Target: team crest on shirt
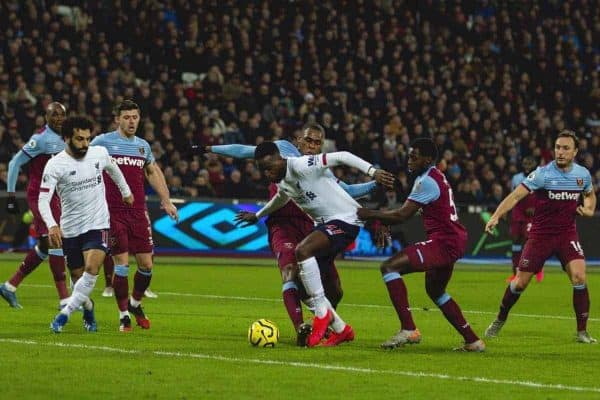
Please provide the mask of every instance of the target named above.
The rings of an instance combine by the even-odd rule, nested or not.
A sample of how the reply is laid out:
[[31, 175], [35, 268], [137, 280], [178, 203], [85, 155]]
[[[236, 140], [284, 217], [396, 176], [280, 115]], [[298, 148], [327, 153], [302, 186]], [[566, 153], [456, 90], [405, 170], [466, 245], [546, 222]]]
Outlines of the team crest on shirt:
[[285, 248], [288, 249], [292, 249], [294, 247], [293, 244], [294, 243], [289, 242], [285, 242], [284, 245]]
[[582, 187], [584, 182], [583, 183], [583, 178], [576, 178], [576, 182], [579, 187]]
[[139, 147], [141, 148], [138, 148], [140, 154], [143, 156], [145, 155], [145, 149], [143, 147]]

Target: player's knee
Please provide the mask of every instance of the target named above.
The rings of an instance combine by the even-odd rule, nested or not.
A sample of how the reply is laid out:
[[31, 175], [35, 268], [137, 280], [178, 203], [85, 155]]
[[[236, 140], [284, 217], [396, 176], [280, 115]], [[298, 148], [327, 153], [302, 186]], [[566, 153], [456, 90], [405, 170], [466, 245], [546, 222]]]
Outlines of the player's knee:
[[307, 247], [301, 244], [300, 244], [296, 247], [295, 252], [295, 256], [297, 261], [303, 261], [311, 257], [312, 257], [312, 255]]
[[384, 275], [391, 272], [394, 272], [392, 264], [389, 259], [382, 262], [382, 264], [380, 266], [380, 271], [382, 275]]
[[298, 268], [297, 264], [286, 264], [281, 270], [281, 272], [282, 282], [293, 281], [297, 278], [298, 274]]
[[143, 263], [138, 265], [138, 269], [142, 272], [148, 273], [152, 272], [152, 270], [153, 266], [151, 262], [149, 263]]
[[388, 259], [383, 262], [380, 266], [380, 271], [382, 275], [393, 272], [397, 272], [401, 274], [410, 273], [410, 265], [406, 263], [398, 262], [398, 260]]
[[437, 285], [432, 283], [426, 282], [425, 288], [428, 296], [431, 300], [435, 302], [444, 294], [444, 290]]
[[576, 271], [578, 272], [573, 272], [571, 275], [571, 281], [573, 285], [582, 285], [586, 283], [586, 276], [585, 271]]
[[523, 292], [527, 287], [530, 281], [530, 279], [526, 279], [517, 277], [518, 278], [513, 281], [512, 287], [515, 292]]

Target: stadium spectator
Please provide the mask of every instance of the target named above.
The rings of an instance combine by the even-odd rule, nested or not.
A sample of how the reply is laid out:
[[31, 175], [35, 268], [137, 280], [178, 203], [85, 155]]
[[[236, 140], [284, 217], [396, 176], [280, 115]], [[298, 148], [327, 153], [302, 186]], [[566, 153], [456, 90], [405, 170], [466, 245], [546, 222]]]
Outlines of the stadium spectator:
[[[0, 3], [0, 43], [7, 43], [0, 48], [0, 163], [6, 163], [27, 138], [32, 121], [28, 102], [38, 114], [47, 106], [46, 97], [63, 101], [68, 109], [93, 114], [100, 131], [112, 130], [111, 107], [125, 98], [136, 97], [147, 112], [142, 122], [156, 125], [153, 150], [164, 149], [163, 168], [189, 156], [184, 146], [191, 140], [206, 145], [244, 142], [251, 145], [283, 136], [293, 138], [297, 128], [310, 121], [324, 124], [333, 149], [347, 148], [368, 159], [396, 163], [395, 168], [403, 168], [401, 157], [383, 157], [393, 151], [391, 144], [405, 145], [418, 136], [431, 136], [442, 152], [452, 149], [460, 174], [449, 180], [457, 194], [459, 184], [477, 178], [485, 192], [475, 200], [483, 206], [492, 186], [485, 179], [493, 176], [504, 192], [510, 191], [510, 181], [524, 157], [531, 154], [542, 166], [552, 160], [552, 132], [573, 125], [579, 137], [586, 139], [588, 148], [580, 153], [584, 165], [600, 158], [600, 86], [597, 12], [590, 1], [533, 2], [526, 13], [507, 2], [358, 2], [356, 7], [339, 9], [334, 1], [327, 0], [305, 7], [294, 1], [280, 8], [265, 0], [249, 4], [225, 0], [216, 5], [204, 0], [196, 2], [169, 2], [168, 21], [162, 8], [132, 1], [117, 7], [95, 3], [77, 4], [76, 11], [59, 14], [59, 8], [37, 1], [25, 8], [13, 3]], [[600, 166], [597, 160], [589, 170], [595, 175]], [[90, 30], [91, 15], [94, 19], [94, 35]], [[113, 21], [135, 21], [117, 26]]]

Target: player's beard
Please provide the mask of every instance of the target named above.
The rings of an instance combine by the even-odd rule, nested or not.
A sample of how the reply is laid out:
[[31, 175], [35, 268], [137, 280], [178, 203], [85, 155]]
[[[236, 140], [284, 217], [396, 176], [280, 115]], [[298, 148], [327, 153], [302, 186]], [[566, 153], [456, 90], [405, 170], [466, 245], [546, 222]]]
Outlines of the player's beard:
[[70, 142], [68, 145], [71, 152], [74, 158], [80, 159], [84, 157], [87, 153], [88, 147], [82, 148], [78, 148], [76, 147]]

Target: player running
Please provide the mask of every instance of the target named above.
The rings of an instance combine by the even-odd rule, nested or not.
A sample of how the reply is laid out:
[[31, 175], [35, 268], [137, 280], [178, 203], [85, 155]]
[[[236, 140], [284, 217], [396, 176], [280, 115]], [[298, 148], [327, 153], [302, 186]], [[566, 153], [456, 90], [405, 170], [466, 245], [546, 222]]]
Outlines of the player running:
[[[44, 168], [38, 203], [40, 213], [47, 227], [50, 244], [56, 248], [62, 247], [65, 252], [68, 266], [75, 284], [69, 301], [52, 322], [50, 326], [53, 332], [60, 333], [74, 311], [83, 306], [84, 329], [94, 333], [97, 329], [94, 313], [94, 304], [90, 297], [108, 248], [107, 244], [109, 223], [108, 207], [106, 203], [103, 173], [105, 169], [118, 186], [124, 203], [133, 204], [132, 194], [120, 170], [113, 162], [105, 149], [100, 147], [89, 147], [93, 125], [92, 121], [84, 117], [69, 117], [64, 122], [62, 133], [67, 145], [66, 149], [50, 159]], [[51, 203], [55, 190], [60, 198], [62, 211], [60, 226], [55, 219], [51, 209]]]

